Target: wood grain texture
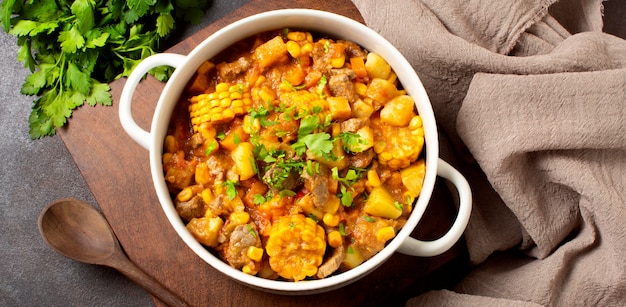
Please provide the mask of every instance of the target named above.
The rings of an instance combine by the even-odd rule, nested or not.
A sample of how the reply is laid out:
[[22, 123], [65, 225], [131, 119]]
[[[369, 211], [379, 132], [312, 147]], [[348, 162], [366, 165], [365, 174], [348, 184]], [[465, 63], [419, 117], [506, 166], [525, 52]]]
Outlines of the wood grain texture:
[[[192, 305], [199, 306], [297, 306], [396, 305], [403, 305], [405, 300], [429, 288], [427, 279], [429, 274], [465, 252], [460, 243], [443, 255], [430, 258], [409, 257], [398, 253], [371, 274], [348, 286], [325, 294], [302, 296], [282, 296], [255, 290], [240, 284], [223, 275], [204, 262], [189, 249], [170, 226], [161, 208], [153, 187], [149, 166], [148, 152], [132, 141], [123, 130], [119, 121], [117, 105], [125, 80], [119, 80], [111, 84], [111, 90], [114, 100], [114, 107], [85, 107], [75, 111], [73, 117], [65, 128], [59, 130], [60, 135], [129, 258], [141, 268]], [[216, 30], [239, 19], [268, 10], [286, 8], [310, 8], [335, 12], [363, 22], [361, 16], [350, 0], [266, 1], [254, 0], [244, 6], [200, 31], [167, 51], [185, 54]], [[446, 188], [437, 187], [430, 205], [413, 236], [422, 239], [433, 239], [445, 232], [454, 219], [455, 209]], [[164, 85], [149, 76], [137, 88], [133, 102], [133, 114], [138, 124], [148, 131], [155, 106]], [[163, 304], [155, 300], [156, 305]]]

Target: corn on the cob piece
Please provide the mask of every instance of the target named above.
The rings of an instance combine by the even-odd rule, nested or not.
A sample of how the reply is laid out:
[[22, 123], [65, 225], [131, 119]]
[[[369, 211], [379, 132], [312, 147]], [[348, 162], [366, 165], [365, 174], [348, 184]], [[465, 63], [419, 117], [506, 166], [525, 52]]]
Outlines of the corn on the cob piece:
[[374, 131], [374, 150], [378, 156], [378, 161], [382, 164], [396, 170], [408, 167], [413, 162], [419, 157], [424, 143], [424, 133], [420, 116], [415, 116], [410, 122], [408, 126], [402, 127], [392, 126], [381, 122], [380, 118], [372, 118], [372, 128]]
[[311, 92], [304, 90], [297, 90], [299, 91], [287, 92], [280, 95], [280, 102], [288, 107], [297, 106], [297, 110], [301, 110], [298, 112], [305, 112], [311, 114], [317, 114], [321, 122], [325, 121], [327, 116], [333, 116], [329, 108], [329, 104], [327, 100], [321, 98], [319, 94]]
[[266, 251], [269, 256], [269, 261], [271, 268], [284, 278], [296, 281], [302, 280], [308, 276], [312, 276], [316, 274], [319, 267], [322, 263], [326, 247], [325, 232], [323, 228], [310, 219], [301, 214], [283, 216], [272, 226], [266, 247]]
[[236, 116], [246, 114], [252, 103], [251, 96], [245, 85], [237, 84], [232, 85], [227, 83], [218, 83], [215, 88], [215, 92], [211, 93], [198, 95], [191, 98], [189, 108], [192, 126], [195, 133], [203, 123], [211, 123], [213, 124], [231, 121]]

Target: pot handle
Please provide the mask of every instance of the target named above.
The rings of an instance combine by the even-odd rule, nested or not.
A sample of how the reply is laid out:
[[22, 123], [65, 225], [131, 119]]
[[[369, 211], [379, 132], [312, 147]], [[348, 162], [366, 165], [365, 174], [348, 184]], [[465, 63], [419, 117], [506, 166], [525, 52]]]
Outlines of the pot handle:
[[133, 95], [137, 86], [144, 76], [150, 70], [156, 67], [165, 65], [176, 68], [185, 61], [186, 56], [172, 53], [161, 53], [152, 55], [144, 59], [135, 67], [126, 81], [120, 97], [119, 108], [119, 117], [123, 128], [130, 137], [137, 143], [145, 149], [149, 150], [150, 145], [150, 133], [146, 131], [137, 125], [132, 115], [131, 106]]
[[446, 234], [440, 238], [433, 241], [423, 241], [408, 237], [401, 245], [398, 250], [401, 253], [413, 256], [429, 257], [438, 255], [443, 253], [450, 249], [462, 236], [470, 218], [472, 207], [472, 196], [470, 187], [467, 181], [460, 172], [443, 160], [438, 159], [437, 174], [443, 178], [447, 179], [455, 185], [459, 195], [459, 208], [457, 216], [452, 226]]

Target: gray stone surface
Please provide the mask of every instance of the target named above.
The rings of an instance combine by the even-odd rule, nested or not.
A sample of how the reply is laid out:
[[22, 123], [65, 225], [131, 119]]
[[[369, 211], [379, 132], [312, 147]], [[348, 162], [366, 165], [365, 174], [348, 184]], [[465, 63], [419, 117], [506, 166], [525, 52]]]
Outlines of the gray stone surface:
[[[0, 185], [4, 192], [0, 204], [0, 305], [5, 306], [149, 306], [153, 304], [147, 292], [135, 285], [115, 270], [105, 267], [80, 263], [61, 256], [46, 245], [38, 232], [37, 219], [42, 209], [50, 202], [58, 198], [71, 197], [82, 199], [97, 207], [95, 200], [60, 138], [56, 136], [31, 141], [28, 132], [28, 120], [34, 97], [20, 95], [20, 88], [29, 71], [16, 59], [17, 47], [14, 37], [0, 30], [0, 160]], [[215, 1], [201, 24], [186, 29], [183, 38], [248, 2], [247, 0]]]

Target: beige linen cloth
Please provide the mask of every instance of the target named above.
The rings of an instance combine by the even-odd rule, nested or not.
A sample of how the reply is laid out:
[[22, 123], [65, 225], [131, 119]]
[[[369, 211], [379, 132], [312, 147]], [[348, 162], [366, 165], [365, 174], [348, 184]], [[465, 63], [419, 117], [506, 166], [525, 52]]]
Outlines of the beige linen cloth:
[[602, 32], [602, 0], [421, 0], [388, 1], [372, 0], [353, 0], [369, 26], [391, 41], [411, 63], [422, 80], [430, 97], [440, 127], [442, 157], [457, 167], [468, 178], [474, 194], [474, 208], [465, 236], [473, 268], [453, 289], [432, 291], [410, 300], [408, 305], [461, 306], [520, 306], [533, 305], [556, 306], [626, 306], [626, 41]]

